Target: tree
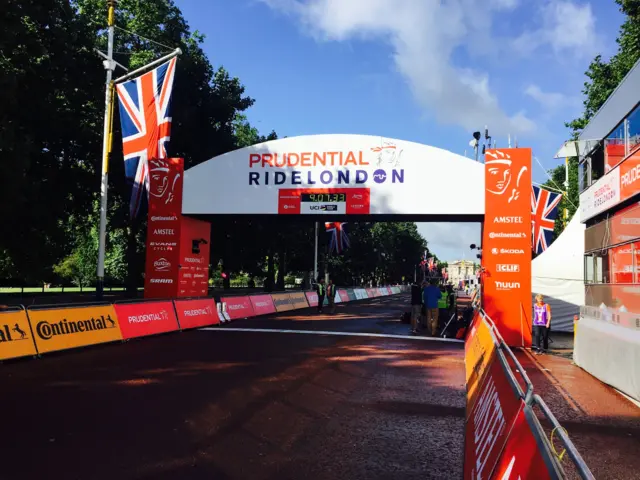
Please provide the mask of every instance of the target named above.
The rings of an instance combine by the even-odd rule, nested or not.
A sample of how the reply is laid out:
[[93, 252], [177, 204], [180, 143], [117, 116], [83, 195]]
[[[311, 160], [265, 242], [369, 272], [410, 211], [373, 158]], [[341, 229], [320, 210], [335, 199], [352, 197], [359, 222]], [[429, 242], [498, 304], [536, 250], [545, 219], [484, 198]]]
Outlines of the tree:
[[[554, 235], [554, 240], [560, 235], [575, 213], [579, 204], [579, 184], [578, 159], [574, 157], [569, 159], [569, 180], [568, 195], [564, 194], [560, 202], [558, 209], [558, 215], [555, 222]], [[566, 176], [566, 170], [565, 165], [561, 165], [547, 172], [551, 178], [544, 183], [542, 187], [547, 187], [552, 191], [560, 189], [564, 190], [564, 184]], [[564, 214], [566, 208], [568, 212], [568, 216], [565, 221]]]
[[596, 56], [586, 72], [588, 79], [584, 85], [583, 93], [585, 97], [584, 102], [584, 111], [582, 116], [566, 124], [572, 131], [575, 137], [585, 128], [589, 121], [601, 107], [617, 86], [640, 58], [640, 0], [615, 0], [621, 11], [626, 17], [617, 39], [618, 51], [609, 61], [604, 61], [600, 55]]

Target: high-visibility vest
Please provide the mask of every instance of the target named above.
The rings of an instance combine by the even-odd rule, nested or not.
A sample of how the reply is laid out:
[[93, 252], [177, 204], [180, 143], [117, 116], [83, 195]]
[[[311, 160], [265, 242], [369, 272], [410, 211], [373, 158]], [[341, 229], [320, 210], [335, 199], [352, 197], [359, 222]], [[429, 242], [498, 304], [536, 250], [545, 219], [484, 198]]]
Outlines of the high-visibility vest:
[[448, 307], [448, 303], [447, 298], [444, 294], [438, 301], [438, 308], [443, 309], [447, 309]]
[[321, 296], [325, 294], [324, 285], [322, 284], [318, 284], [318, 289], [317, 291], [319, 296]]

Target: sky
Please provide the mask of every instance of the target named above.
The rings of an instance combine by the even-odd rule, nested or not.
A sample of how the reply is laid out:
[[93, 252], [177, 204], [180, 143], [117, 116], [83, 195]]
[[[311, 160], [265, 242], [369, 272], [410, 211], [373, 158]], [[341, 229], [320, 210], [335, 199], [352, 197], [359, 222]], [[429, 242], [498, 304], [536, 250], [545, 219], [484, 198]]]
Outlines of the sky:
[[[280, 137], [324, 133], [368, 134], [417, 142], [472, 156], [471, 133], [487, 126], [498, 146], [506, 147], [511, 136], [512, 145], [531, 146], [534, 154], [533, 181], [546, 181], [545, 170], [561, 164], [552, 157], [569, 135], [564, 123], [581, 115], [584, 73], [592, 59], [599, 54], [607, 58], [616, 52], [615, 39], [623, 19], [614, 0], [219, 0], [176, 0], [192, 30], [205, 34], [204, 50], [215, 67], [222, 65], [245, 85], [247, 94], [256, 100], [246, 116], [264, 135], [274, 129]], [[430, 248], [441, 260], [471, 259], [475, 256], [468, 245], [480, 242], [480, 224], [423, 223], [418, 225]]]

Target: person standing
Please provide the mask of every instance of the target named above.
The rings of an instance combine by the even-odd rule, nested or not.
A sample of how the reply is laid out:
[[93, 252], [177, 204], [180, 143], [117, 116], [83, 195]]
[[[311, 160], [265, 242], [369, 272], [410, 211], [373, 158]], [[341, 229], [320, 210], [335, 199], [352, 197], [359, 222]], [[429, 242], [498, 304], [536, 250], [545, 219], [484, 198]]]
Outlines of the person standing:
[[456, 296], [454, 291], [452, 285], [447, 285], [446, 289], [447, 291], [448, 314], [449, 318], [456, 313]]
[[327, 285], [327, 291], [326, 293], [328, 301], [329, 311], [332, 314], [336, 313], [335, 312], [335, 286], [332, 281], [330, 278]]
[[438, 324], [438, 303], [442, 295], [440, 289], [432, 283], [430, 283], [425, 288], [423, 294], [424, 305], [426, 310], [427, 325], [432, 336], [436, 336]]
[[420, 286], [415, 281], [411, 287], [411, 333], [416, 335], [422, 311], [422, 291]]
[[318, 305], [317, 309], [318, 313], [322, 313], [323, 309], [323, 307], [326, 291], [326, 287], [324, 283], [324, 279], [322, 277], [318, 282], [316, 286], [316, 291], [318, 298]]
[[541, 354], [546, 352], [548, 348], [548, 332], [550, 327], [551, 317], [551, 308], [548, 304], [544, 303], [543, 296], [539, 294], [535, 296], [536, 302], [534, 306], [533, 335], [533, 344], [532, 349], [536, 350], [536, 354]]

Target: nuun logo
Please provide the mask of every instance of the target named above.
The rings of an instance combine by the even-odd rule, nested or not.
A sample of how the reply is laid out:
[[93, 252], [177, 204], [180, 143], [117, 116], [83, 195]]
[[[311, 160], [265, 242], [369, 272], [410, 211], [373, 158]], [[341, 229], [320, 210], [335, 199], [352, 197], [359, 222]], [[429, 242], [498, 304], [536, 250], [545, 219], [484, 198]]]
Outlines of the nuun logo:
[[518, 282], [505, 282], [495, 281], [495, 285], [497, 290], [506, 290], [519, 289], [520, 287], [520, 283]]

